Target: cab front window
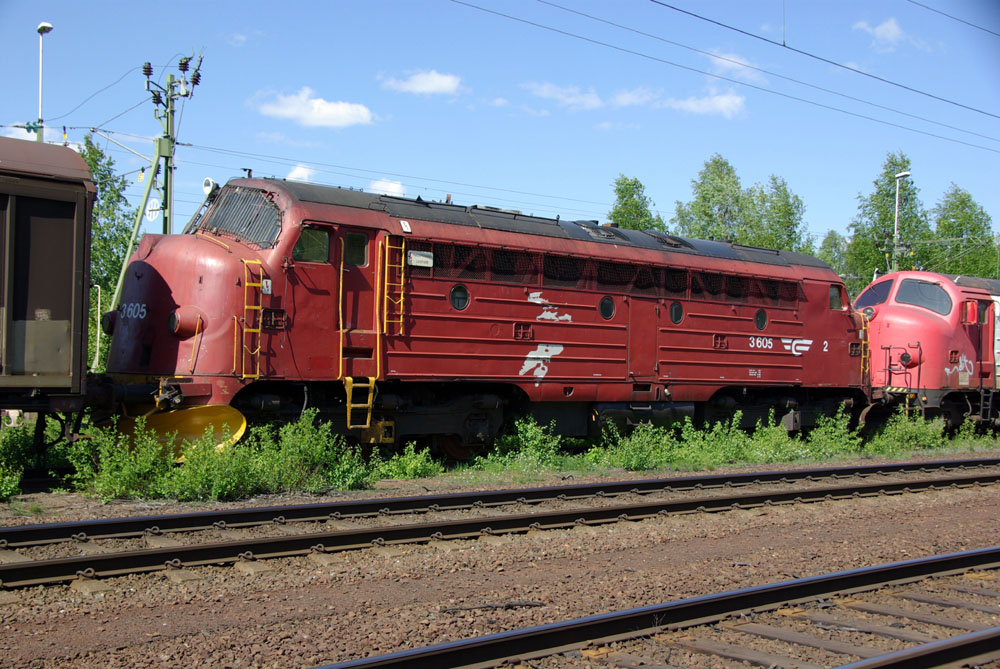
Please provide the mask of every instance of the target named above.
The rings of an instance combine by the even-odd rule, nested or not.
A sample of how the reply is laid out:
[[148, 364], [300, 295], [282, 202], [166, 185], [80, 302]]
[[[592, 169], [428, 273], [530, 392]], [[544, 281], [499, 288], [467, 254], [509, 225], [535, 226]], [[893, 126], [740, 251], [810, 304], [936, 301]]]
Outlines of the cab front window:
[[869, 306], [873, 306], [884, 303], [888, 298], [894, 284], [894, 280], [888, 280], [873, 284], [858, 297], [855, 303], [855, 308], [859, 310]]
[[913, 279], [904, 279], [901, 284], [896, 296], [895, 301], [900, 304], [907, 304], [925, 308], [941, 315], [948, 315], [952, 309], [953, 303], [946, 290], [936, 283]]

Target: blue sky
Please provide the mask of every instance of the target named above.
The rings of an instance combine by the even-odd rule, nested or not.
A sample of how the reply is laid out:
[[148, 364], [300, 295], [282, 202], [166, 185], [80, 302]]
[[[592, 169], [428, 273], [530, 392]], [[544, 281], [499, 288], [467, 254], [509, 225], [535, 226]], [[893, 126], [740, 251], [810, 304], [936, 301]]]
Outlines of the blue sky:
[[[995, 0], [842, 0], [663, 0], [764, 39], [758, 39], [646, 0], [611, 2], [513, 0], [286, 2], [73, 2], [0, 0], [0, 33], [8, 65], [0, 108], [0, 135], [25, 136], [13, 126], [37, 118], [39, 22], [48, 21], [55, 29], [44, 37], [43, 112], [50, 140], [79, 141], [92, 125], [146, 157], [161, 130], [144, 87], [141, 63], [152, 62], [158, 80], [176, 71], [178, 57], [203, 54], [202, 83], [183, 104], [178, 133], [175, 209], [178, 229], [200, 203], [203, 177], [223, 182], [250, 167], [255, 175], [302, 178], [322, 183], [440, 200], [450, 193], [456, 203], [489, 205], [566, 218], [605, 220], [613, 199], [612, 182], [619, 173], [639, 178], [665, 220], [673, 216], [675, 201], [691, 200], [691, 181], [713, 153], [731, 161], [745, 186], [781, 175], [806, 204], [806, 222], [818, 241], [830, 228], [844, 233], [857, 211], [857, 195], [869, 193], [887, 153], [901, 150], [911, 158], [913, 178], [925, 207], [933, 207], [952, 182], [969, 191], [1000, 226], [1000, 4]], [[120, 169], [134, 179], [142, 159], [99, 138]], [[940, 100], [866, 77], [784, 48], [780, 43], [935, 96]], [[128, 194], [138, 204], [143, 186], [133, 183]], [[930, 10], [928, 6], [992, 31], [982, 30]]]

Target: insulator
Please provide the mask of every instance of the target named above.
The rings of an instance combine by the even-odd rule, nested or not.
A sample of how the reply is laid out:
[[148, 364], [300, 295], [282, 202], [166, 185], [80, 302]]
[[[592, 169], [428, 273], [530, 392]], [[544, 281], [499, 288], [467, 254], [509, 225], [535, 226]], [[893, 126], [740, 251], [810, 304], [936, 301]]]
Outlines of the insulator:
[[162, 99], [159, 92], [155, 90], [152, 94], [152, 99], [155, 105], [161, 105], [162, 103]]
[[196, 86], [200, 84], [201, 78], [200, 71], [196, 71], [192, 74], [191, 81], [192, 86]]
[[152, 66], [149, 62], [145, 62], [142, 67], [143, 75], [148, 78], [152, 76], [153, 72]]
[[182, 72], [187, 72], [189, 67], [189, 63], [191, 59], [190, 57], [184, 57], [179, 60], [178, 69]]

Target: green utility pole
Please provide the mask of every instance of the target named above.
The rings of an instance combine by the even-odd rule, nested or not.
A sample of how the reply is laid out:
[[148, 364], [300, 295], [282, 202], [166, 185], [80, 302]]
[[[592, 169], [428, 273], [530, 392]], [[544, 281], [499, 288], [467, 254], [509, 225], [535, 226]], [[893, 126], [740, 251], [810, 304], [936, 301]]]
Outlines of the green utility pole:
[[155, 107], [154, 115], [163, 127], [163, 135], [154, 140], [154, 156], [151, 162], [150, 176], [135, 221], [123, 264], [111, 303], [110, 308], [117, 309], [120, 298], [127, 265], [150, 200], [150, 195], [162, 167], [163, 184], [161, 192], [161, 209], [163, 220], [163, 234], [172, 234], [174, 150], [176, 146], [175, 127], [175, 101], [179, 98], [189, 98], [193, 96], [193, 90], [201, 81], [200, 68], [203, 56], [198, 56], [197, 62], [189, 80], [187, 75], [192, 57], [182, 57], [177, 65], [181, 75], [178, 79], [172, 74], [167, 74], [165, 87], [151, 80], [153, 69], [149, 61], [143, 64], [143, 73], [146, 78], [146, 90], [150, 92]]

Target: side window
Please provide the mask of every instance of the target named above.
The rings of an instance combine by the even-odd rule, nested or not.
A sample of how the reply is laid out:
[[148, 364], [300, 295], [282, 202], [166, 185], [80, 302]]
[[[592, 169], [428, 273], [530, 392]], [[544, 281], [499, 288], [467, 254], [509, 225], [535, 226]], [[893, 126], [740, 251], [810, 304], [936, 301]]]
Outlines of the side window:
[[368, 237], [365, 233], [347, 232], [344, 236], [344, 264], [355, 266], [367, 266], [368, 262]]
[[829, 285], [829, 308], [832, 310], [840, 310], [844, 308], [845, 302], [843, 295], [843, 290], [841, 286], [833, 284]]
[[330, 231], [322, 228], [303, 228], [292, 252], [292, 260], [307, 262], [329, 262]]

